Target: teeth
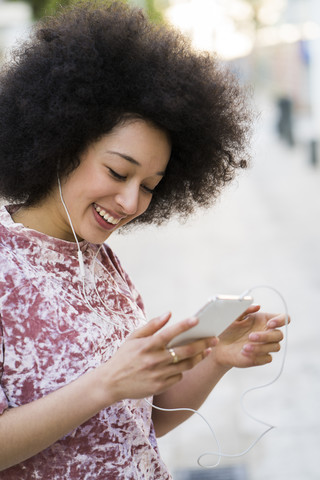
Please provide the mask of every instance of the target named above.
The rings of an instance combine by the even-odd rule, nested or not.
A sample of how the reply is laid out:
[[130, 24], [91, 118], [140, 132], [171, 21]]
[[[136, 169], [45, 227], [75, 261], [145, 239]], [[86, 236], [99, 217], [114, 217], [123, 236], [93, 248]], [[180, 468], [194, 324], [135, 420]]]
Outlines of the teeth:
[[116, 219], [110, 215], [104, 210], [99, 207], [100, 206], [95, 206], [95, 209], [99, 214], [105, 220], [109, 223], [114, 224], [112, 225], [117, 225], [120, 221], [120, 219]]

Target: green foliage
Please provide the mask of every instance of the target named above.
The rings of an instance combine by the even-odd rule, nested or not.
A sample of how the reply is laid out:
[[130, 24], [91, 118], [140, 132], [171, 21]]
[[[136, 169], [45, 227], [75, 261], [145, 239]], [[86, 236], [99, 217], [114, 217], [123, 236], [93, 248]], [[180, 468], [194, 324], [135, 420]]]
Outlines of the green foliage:
[[[54, 14], [61, 7], [70, 5], [72, 3], [76, 3], [76, 0], [23, 0], [31, 6], [33, 13], [34, 18], [37, 20], [44, 16]], [[142, 2], [138, 2], [134, 0], [119, 0], [129, 3], [137, 5], [143, 5], [150, 19], [156, 22], [163, 22], [163, 17], [161, 11], [155, 5], [155, 0], [145, 0]], [[15, 0], [8, 0], [11, 1], [17, 1]]]
[[[34, 19], [39, 19], [43, 16], [53, 14], [60, 6], [69, 5], [72, 0], [22, 0], [31, 6], [33, 14]], [[22, 1], [20, 0], [6, 0], [11, 2], [18, 1]]]
[[162, 13], [156, 8], [154, 0], [146, 0], [146, 11], [149, 17], [152, 21], [160, 23], [164, 21], [164, 19]]

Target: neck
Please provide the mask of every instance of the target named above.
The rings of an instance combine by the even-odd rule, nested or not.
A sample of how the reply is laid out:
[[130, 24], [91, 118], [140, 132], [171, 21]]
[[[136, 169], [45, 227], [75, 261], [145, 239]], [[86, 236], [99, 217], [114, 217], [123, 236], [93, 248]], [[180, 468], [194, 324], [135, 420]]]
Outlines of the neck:
[[22, 224], [27, 228], [35, 230], [49, 236], [72, 242], [76, 241], [75, 240], [71, 231], [66, 229], [58, 214], [57, 209], [53, 209], [50, 204], [50, 202], [45, 202], [41, 204], [29, 207], [21, 206], [12, 216], [13, 222]]

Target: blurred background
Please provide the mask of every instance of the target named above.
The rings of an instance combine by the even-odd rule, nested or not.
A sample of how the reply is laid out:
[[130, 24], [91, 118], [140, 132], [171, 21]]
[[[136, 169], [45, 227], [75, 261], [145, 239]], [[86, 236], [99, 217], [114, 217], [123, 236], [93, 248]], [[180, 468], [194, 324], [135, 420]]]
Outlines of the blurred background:
[[[204, 470], [197, 466], [197, 457], [206, 451], [216, 451], [216, 445], [208, 428], [200, 418], [195, 416], [159, 441], [161, 453], [176, 480], [218, 479], [235, 480], [320, 480], [320, 468], [317, 456], [320, 445], [320, 364], [319, 360], [320, 322], [320, 82], [320, 0], [134, 0], [130, 2], [145, 9], [154, 21], [172, 23], [190, 37], [196, 49], [212, 50], [233, 70], [243, 85], [251, 88], [253, 105], [258, 113], [252, 143], [252, 165], [223, 194], [209, 211], [200, 211], [184, 225], [172, 221], [163, 227], [138, 230], [111, 238], [110, 242], [143, 296], [149, 319], [171, 309], [175, 320], [194, 314], [205, 301], [216, 293], [238, 294], [255, 285], [269, 285], [278, 289], [286, 299], [292, 320], [287, 337], [288, 347], [284, 370], [277, 382], [267, 388], [250, 393], [244, 402], [252, 414], [277, 427], [268, 434], [245, 456], [222, 459], [219, 467], [213, 470]], [[200, 410], [212, 425], [220, 441], [223, 452], [233, 454], [244, 452], [265, 429], [244, 414], [240, 406], [241, 394], [248, 388], [269, 382], [278, 375], [284, 352], [283, 348], [272, 364], [262, 368], [230, 371], [212, 393]], [[44, 15], [53, 13], [59, 4], [68, 2], [49, 0], [14, 1], [0, 0], [0, 61], [10, 56], [10, 49], [18, 39], [24, 38], [34, 21]], [[262, 287], [253, 291], [254, 300], [269, 311], [283, 311], [283, 305], [276, 294]]]

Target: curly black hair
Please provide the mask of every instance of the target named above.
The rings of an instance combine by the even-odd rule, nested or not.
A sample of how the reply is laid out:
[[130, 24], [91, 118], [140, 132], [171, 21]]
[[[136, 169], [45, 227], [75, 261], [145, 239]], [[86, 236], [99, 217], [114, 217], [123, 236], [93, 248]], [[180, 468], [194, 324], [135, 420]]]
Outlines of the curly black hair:
[[237, 169], [247, 167], [247, 148], [251, 122], [251, 115], [246, 95], [234, 76], [212, 54], [194, 51], [187, 38], [170, 26], [151, 23], [140, 9], [130, 7], [121, 1], [78, 1], [69, 8], [63, 9], [56, 16], [47, 18], [35, 24], [29, 40], [14, 49], [12, 59], [1, 69], [0, 82], [0, 196], [12, 201], [31, 206], [41, 201], [56, 184], [58, 168], [60, 175], [66, 175], [78, 166], [81, 153], [93, 142], [112, 130], [127, 114], [148, 120], [168, 133], [172, 142], [172, 154], [165, 176], [156, 190], [148, 210], [134, 222], [160, 224], [174, 214], [185, 217], [194, 211], [194, 206], [209, 206], [225, 184], [232, 180]]

